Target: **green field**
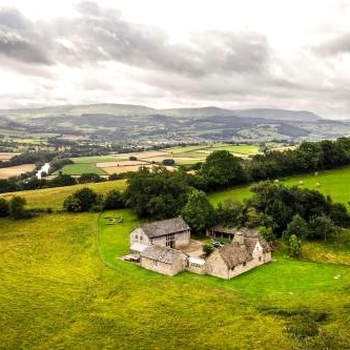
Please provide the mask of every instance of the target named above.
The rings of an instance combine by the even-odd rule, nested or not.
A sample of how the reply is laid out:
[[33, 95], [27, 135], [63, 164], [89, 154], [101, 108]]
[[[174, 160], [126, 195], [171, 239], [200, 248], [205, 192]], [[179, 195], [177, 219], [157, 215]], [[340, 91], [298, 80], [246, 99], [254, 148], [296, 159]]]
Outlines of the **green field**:
[[[127, 252], [129, 232], [139, 223], [134, 214], [127, 209], [105, 213], [99, 218], [97, 214], [51, 214], [24, 221], [1, 220], [0, 231], [0, 303], [1, 309], [0, 328], [0, 345], [5, 349], [228, 349], [325, 349], [324, 344], [332, 344], [326, 349], [345, 349], [349, 347], [350, 266], [288, 260], [279, 254], [275, 255], [276, 262], [258, 268], [230, 281], [187, 273], [183, 273], [175, 277], [166, 277], [121, 261], [117, 257]], [[310, 321], [309, 314], [316, 319], [325, 314], [316, 324], [319, 334], [305, 340], [298, 338], [285, 327], [292, 318], [286, 316], [289, 312], [296, 313], [295, 320], [304, 329]], [[124, 223], [115, 225], [107, 225], [104, 216], [123, 215]]]
[[[345, 167], [337, 169], [321, 172], [317, 175], [311, 174], [294, 176], [280, 181], [288, 186], [297, 185], [303, 188], [308, 188], [317, 190], [326, 195], [330, 195], [334, 202], [340, 202], [347, 205], [350, 200], [350, 167]], [[210, 197], [211, 202], [215, 205], [219, 202], [231, 199], [241, 201], [245, 198], [248, 198], [252, 196], [248, 186], [239, 187], [211, 194]]]
[[95, 164], [91, 163], [78, 163], [76, 164], [72, 164], [66, 165], [61, 169], [60, 170], [63, 174], [70, 175], [80, 175], [88, 173], [92, 173], [100, 175], [105, 175], [105, 173], [102, 169], [97, 167]]
[[73, 163], [77, 163], [82, 164], [80, 163], [87, 164], [93, 164], [105, 162], [112, 162], [119, 161], [125, 159], [125, 156], [123, 159], [122, 154], [118, 155], [109, 154], [111, 155], [99, 156], [77, 157], [70, 159], [75, 162]]
[[[255, 349], [311, 349], [350, 349], [349, 325], [350, 319], [350, 265], [350, 238], [350, 233], [344, 231], [339, 242], [309, 242], [304, 245], [304, 261], [286, 259], [282, 248], [273, 254], [274, 261], [229, 281], [184, 272], [174, 277], [168, 277], [142, 269], [135, 265], [121, 261], [119, 257], [128, 251], [130, 231], [140, 223], [133, 212], [125, 209], [103, 213], [70, 214], [60, 213], [40, 216], [29, 220], [19, 221], [0, 219], [0, 314], [0, 348], [9, 349]], [[103, 194], [113, 188], [125, 189], [125, 180], [23, 192], [17, 193], [27, 198], [29, 207], [61, 209], [64, 198], [78, 188], [88, 186]], [[304, 186], [315, 186], [315, 181], [321, 183], [320, 190], [331, 193], [342, 202], [346, 201], [348, 189], [345, 185], [350, 177], [350, 167], [319, 174], [316, 181], [314, 175], [290, 178], [287, 184], [304, 181]], [[250, 191], [245, 187], [210, 195], [213, 204], [225, 198], [243, 199]], [[106, 217], [121, 216], [125, 219], [122, 224], [108, 225]], [[302, 337], [311, 324], [317, 332], [307, 339]], [[298, 325], [293, 332], [290, 325]], [[4, 194], [7, 198], [14, 194]]]
[[[99, 193], [103, 194], [113, 189], [123, 190], [126, 184], [125, 180], [118, 180], [114, 181], [108, 181], [99, 183], [83, 184], [76, 185], [64, 187], [51, 188], [38, 190], [23, 191], [15, 193], [17, 195], [19, 195], [27, 200], [27, 204], [28, 208], [38, 208], [45, 209], [49, 207], [56, 210], [61, 209], [63, 204], [64, 199], [78, 189], [85, 187], [88, 187], [98, 192]], [[15, 194], [13, 193], [9, 193], [5, 194], [0, 194], [0, 197], [3, 197], [7, 199], [11, 198]]]

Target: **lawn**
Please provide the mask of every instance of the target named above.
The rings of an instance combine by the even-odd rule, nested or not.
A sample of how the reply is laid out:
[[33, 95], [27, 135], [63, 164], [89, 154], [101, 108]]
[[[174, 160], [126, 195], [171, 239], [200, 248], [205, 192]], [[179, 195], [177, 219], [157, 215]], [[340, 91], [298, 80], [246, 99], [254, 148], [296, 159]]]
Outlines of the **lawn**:
[[115, 181], [109, 181], [98, 183], [82, 184], [64, 187], [60, 187], [36, 190], [24, 191], [13, 193], [0, 194], [0, 197], [3, 197], [7, 199], [11, 198], [14, 195], [18, 195], [25, 198], [27, 201], [28, 208], [38, 208], [45, 209], [49, 207], [56, 210], [58, 209], [62, 209], [63, 202], [66, 197], [71, 194], [75, 191], [79, 189], [84, 187], [88, 187], [98, 192], [99, 193], [103, 194], [113, 189], [123, 190], [126, 184], [125, 180], [117, 180]]
[[[339, 202], [347, 205], [350, 200], [350, 167], [345, 167], [337, 169], [321, 172], [318, 175], [312, 174], [293, 176], [280, 182], [289, 186], [297, 185], [303, 188], [308, 188], [317, 190], [326, 195], [330, 195], [334, 202]], [[240, 201], [253, 195], [248, 188], [251, 186], [243, 186], [210, 194], [210, 200], [214, 206], [219, 202], [229, 199]]]
[[127, 158], [127, 154], [123, 159], [122, 154], [115, 156], [112, 154], [109, 155], [101, 156], [76, 157], [70, 159], [75, 162], [73, 163], [86, 164], [93, 164], [105, 162], [114, 162], [122, 160], [126, 160], [124, 159]]
[[102, 169], [97, 167], [95, 164], [91, 163], [75, 163], [77, 164], [72, 164], [66, 165], [61, 169], [60, 170], [63, 174], [72, 175], [80, 175], [88, 173], [92, 173], [100, 175], [105, 175], [105, 173]]
[[[293, 261], [277, 256], [277, 262], [261, 267], [230, 281], [187, 273], [172, 277], [163, 276], [119, 260], [118, 256], [127, 252], [129, 231], [139, 223], [133, 213], [127, 210], [103, 213], [98, 224], [98, 214], [51, 214], [24, 221], [0, 220], [0, 305], [1, 309], [0, 326], [0, 344], [3, 349], [215, 349], [345, 349], [350, 347], [349, 330], [349, 267]], [[305, 340], [299, 339], [289, 332], [286, 325], [290, 318], [283, 316], [289, 312], [327, 314], [317, 325], [320, 330], [319, 334]], [[124, 223], [115, 225], [107, 225], [104, 216], [123, 215]], [[305, 317], [303, 325], [309, 322]], [[335, 280], [334, 275], [341, 275]]]

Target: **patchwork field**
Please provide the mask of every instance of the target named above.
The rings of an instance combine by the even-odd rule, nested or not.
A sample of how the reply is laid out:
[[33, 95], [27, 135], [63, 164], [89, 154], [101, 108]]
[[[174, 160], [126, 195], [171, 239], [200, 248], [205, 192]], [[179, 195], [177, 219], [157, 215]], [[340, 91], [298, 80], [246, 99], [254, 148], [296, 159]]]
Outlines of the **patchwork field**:
[[15, 156], [20, 154], [21, 153], [5, 152], [0, 152], [0, 161], [7, 161], [14, 157]]
[[[65, 166], [61, 170], [64, 174], [75, 175], [80, 175], [87, 172], [94, 173], [101, 175], [106, 174], [121, 173], [129, 171], [137, 171], [139, 168], [134, 166], [140, 164], [153, 164], [151, 163], [162, 164], [163, 159], [174, 159], [177, 165], [186, 165], [193, 164], [204, 161], [207, 156], [212, 152], [216, 150], [227, 150], [236, 156], [241, 157], [246, 157], [259, 153], [259, 148], [255, 145], [239, 145], [223, 144], [222, 143], [210, 145], [201, 145], [178, 147], [172, 147], [164, 149], [160, 151], [151, 151], [113, 154], [102, 156], [83, 157], [77, 158], [71, 158], [75, 164]], [[138, 161], [129, 161], [129, 157], [136, 157]]]
[[5, 179], [14, 176], [18, 176], [24, 173], [33, 171], [35, 168], [35, 164], [25, 164], [21, 165], [4, 168], [0, 168], [0, 179]]

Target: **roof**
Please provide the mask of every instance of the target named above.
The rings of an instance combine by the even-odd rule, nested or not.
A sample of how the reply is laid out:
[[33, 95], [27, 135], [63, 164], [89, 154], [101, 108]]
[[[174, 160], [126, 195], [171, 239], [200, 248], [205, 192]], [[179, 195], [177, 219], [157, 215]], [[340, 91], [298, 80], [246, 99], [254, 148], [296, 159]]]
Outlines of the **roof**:
[[153, 260], [161, 262], [161, 263], [170, 264], [174, 263], [181, 255], [184, 255], [181, 251], [163, 246], [151, 245], [146, 248], [142, 253], [141, 251], [141, 257], [144, 257]]
[[140, 227], [146, 235], [150, 238], [158, 237], [163, 236], [169, 234], [181, 232], [186, 231], [191, 229], [181, 217], [176, 217], [178, 218], [174, 218], [150, 223], [147, 223], [141, 226]]
[[240, 265], [245, 262], [247, 262], [253, 259], [251, 254], [249, 253], [247, 248], [245, 245], [241, 245], [237, 242], [233, 242], [230, 244], [224, 245], [224, 246], [218, 249], [218, 251], [225, 263], [230, 269], [236, 266]]
[[271, 251], [271, 249], [269, 245], [265, 239], [259, 235], [255, 236], [247, 237], [244, 237], [244, 245], [247, 247], [249, 254], [252, 254], [257, 243], [258, 242], [259, 242], [263, 250], [263, 253], [267, 253]]
[[130, 247], [130, 250], [133, 251], [141, 252], [145, 250], [146, 249], [148, 245], [143, 244], [135, 242], [136, 243], [132, 243]]
[[226, 233], [233, 234], [237, 232], [238, 231], [237, 228], [233, 227], [231, 227], [220, 225], [217, 225], [213, 226], [213, 227], [209, 229], [214, 232]]

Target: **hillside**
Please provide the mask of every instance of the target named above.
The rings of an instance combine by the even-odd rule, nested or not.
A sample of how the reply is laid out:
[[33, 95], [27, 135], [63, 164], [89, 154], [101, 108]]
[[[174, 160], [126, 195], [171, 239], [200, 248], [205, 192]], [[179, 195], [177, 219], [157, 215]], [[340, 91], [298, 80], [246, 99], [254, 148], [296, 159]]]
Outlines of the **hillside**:
[[[113, 210], [99, 216], [95, 213], [75, 214], [57, 213], [20, 221], [0, 219], [0, 304], [2, 309], [0, 341], [4, 349], [97, 349], [188, 349], [219, 348], [256, 349], [324, 349], [345, 349], [350, 346], [348, 334], [350, 294], [348, 288], [350, 281], [350, 268], [343, 264], [349, 261], [350, 252], [342, 251], [335, 254], [333, 248], [320, 242], [318, 246], [306, 246], [308, 251], [317, 249], [318, 262], [291, 260], [285, 257], [282, 249], [274, 253], [274, 261], [228, 281], [186, 272], [172, 278], [142, 269], [135, 265], [121, 261], [118, 257], [127, 252], [129, 232], [140, 223], [132, 210]], [[67, 195], [77, 188], [71, 187], [25, 192], [30, 206], [47, 206], [60, 207], [63, 196], [56, 193], [60, 189]], [[122, 183], [107, 182], [92, 185], [96, 190], [103, 192]], [[106, 217], [123, 216], [124, 222], [112, 226]], [[329, 180], [330, 187], [336, 183]], [[327, 264], [323, 260], [325, 255], [328, 260]], [[334, 180], [339, 175], [335, 171]]]
[[63, 106], [39, 108], [35, 109], [0, 110], [0, 136], [12, 131], [26, 135], [45, 133], [91, 140], [135, 142], [139, 141], [152, 142], [165, 142], [169, 140], [180, 142], [201, 141], [233, 141], [237, 142], [300, 141], [304, 139], [316, 140], [350, 135], [350, 123], [326, 120], [311, 112], [275, 109], [256, 109], [232, 110], [215, 107], [163, 109], [157, 109], [136, 105], [110, 104], [95, 104], [91, 105]]

